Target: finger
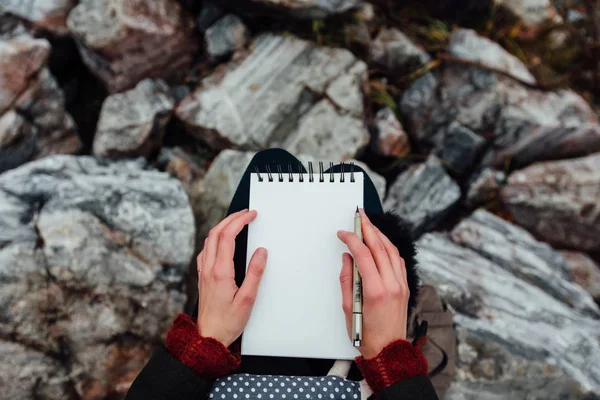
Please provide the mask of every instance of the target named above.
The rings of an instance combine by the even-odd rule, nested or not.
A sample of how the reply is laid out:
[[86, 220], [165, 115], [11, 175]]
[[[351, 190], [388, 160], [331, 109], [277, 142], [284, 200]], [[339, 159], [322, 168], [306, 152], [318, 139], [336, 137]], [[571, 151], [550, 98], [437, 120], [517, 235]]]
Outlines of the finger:
[[197, 264], [197, 268], [198, 286], [199, 286], [201, 281], [201, 277], [203, 266], [204, 251], [201, 251], [198, 255], [196, 260]]
[[352, 232], [342, 231], [338, 231], [338, 236], [342, 242], [344, 242], [348, 248], [352, 256], [356, 262], [361, 275], [365, 292], [372, 290], [378, 290], [381, 288], [382, 282], [374, 260], [368, 247], [359, 239], [357, 235]]
[[204, 267], [207, 271], [211, 269], [214, 264], [216, 257], [219, 240], [220, 233], [231, 221], [248, 212], [249, 210], [245, 209], [238, 212], [232, 214], [228, 216], [218, 224], [210, 230], [208, 237], [206, 241], [206, 245], [204, 250], [206, 251], [205, 258], [205, 262]]
[[353, 261], [351, 255], [347, 253], [343, 253], [342, 258], [342, 266], [340, 274], [340, 280], [342, 295], [342, 306], [346, 319], [347, 323], [351, 322], [353, 299]]
[[258, 248], [254, 253], [249, 263], [243, 283], [235, 295], [234, 302], [237, 306], [245, 311], [249, 312], [253, 305], [258, 291], [259, 285], [263, 275], [266, 265], [268, 254], [267, 250], [264, 248]]
[[373, 256], [377, 268], [384, 283], [393, 283], [397, 281], [397, 279], [394, 273], [389, 255], [374, 226], [366, 215], [362, 207], [359, 211], [361, 220], [362, 233], [367, 246]]
[[245, 226], [251, 222], [256, 218], [257, 214], [255, 209], [232, 220], [219, 234], [219, 243], [217, 249], [217, 253], [213, 273], [217, 273], [224, 276], [234, 276], [234, 270], [231, 261], [233, 260], [235, 248], [235, 241], [237, 236]]
[[385, 247], [392, 264], [392, 268], [397, 279], [401, 283], [406, 284], [407, 280], [405, 264], [404, 260], [401, 256], [397, 247], [376, 227], [374, 227], [380, 239]]

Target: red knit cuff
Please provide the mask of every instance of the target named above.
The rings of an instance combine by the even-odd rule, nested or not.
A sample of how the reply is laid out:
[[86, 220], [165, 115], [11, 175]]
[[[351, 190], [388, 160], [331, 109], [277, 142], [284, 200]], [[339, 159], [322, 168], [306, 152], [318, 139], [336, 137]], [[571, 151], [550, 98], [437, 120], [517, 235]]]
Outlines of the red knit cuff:
[[219, 341], [211, 337], [203, 337], [199, 335], [198, 329], [194, 321], [188, 316], [184, 314], [179, 314], [174, 320], [172, 326], [167, 334], [166, 347], [169, 353], [183, 364], [190, 368], [196, 374], [201, 377], [208, 379], [215, 379], [224, 376], [239, 367], [241, 360], [239, 356], [235, 356]]
[[361, 356], [355, 358], [356, 362], [366, 381], [374, 392], [376, 394], [395, 383], [417, 376], [425, 376], [428, 372], [428, 368], [427, 361], [422, 351], [422, 346], [427, 339], [426, 336], [417, 342], [415, 346], [405, 340], [398, 340], [393, 342], [388, 345], [376, 356], [370, 359], [366, 359]]

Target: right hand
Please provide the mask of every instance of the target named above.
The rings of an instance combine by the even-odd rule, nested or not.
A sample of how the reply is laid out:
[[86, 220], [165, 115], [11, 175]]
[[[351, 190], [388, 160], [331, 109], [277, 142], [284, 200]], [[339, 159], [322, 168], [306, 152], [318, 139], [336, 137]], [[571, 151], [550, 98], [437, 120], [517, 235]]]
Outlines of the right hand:
[[256, 211], [243, 210], [230, 215], [213, 228], [205, 241], [203, 249], [197, 258], [199, 301], [198, 317], [197, 324], [200, 335], [217, 339], [227, 347], [239, 337], [247, 324], [267, 261], [267, 250], [263, 248], [258, 248], [250, 260], [244, 281], [239, 289], [236, 284], [233, 259], [235, 247], [235, 239], [244, 227], [255, 219], [257, 215]]
[[359, 352], [367, 359], [375, 357], [390, 343], [399, 339], [406, 339], [409, 292], [405, 264], [396, 246], [376, 227], [372, 224], [362, 209], [360, 211], [362, 228], [365, 244], [354, 232], [338, 231], [338, 238], [346, 244], [351, 254], [345, 253], [343, 255], [340, 279], [342, 289], [343, 305], [349, 337], [351, 335], [353, 288], [353, 256], [356, 261], [362, 279], [363, 295], [363, 336]]

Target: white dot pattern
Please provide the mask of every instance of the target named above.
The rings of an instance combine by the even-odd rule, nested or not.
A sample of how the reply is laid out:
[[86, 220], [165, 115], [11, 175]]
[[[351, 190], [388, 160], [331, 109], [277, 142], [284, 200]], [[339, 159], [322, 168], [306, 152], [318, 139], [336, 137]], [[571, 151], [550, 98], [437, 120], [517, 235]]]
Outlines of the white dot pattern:
[[358, 382], [348, 380], [333, 376], [317, 377], [260, 376], [247, 374], [237, 374], [218, 379], [209, 395], [209, 399], [232, 400], [258, 400], [262, 399], [273, 400], [285, 399], [302, 400], [358, 400], [360, 396], [360, 387]]

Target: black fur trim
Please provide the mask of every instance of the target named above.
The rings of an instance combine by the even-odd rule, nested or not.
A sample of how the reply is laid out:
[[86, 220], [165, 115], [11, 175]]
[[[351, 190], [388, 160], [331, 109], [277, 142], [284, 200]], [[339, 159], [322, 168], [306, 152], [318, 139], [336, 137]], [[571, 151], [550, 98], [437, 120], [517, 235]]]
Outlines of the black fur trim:
[[420, 285], [420, 279], [416, 257], [416, 246], [406, 225], [399, 217], [391, 212], [387, 212], [384, 214], [374, 214], [368, 216], [372, 223], [397, 247], [402, 258], [404, 259], [407, 273], [407, 281], [410, 293], [408, 308], [409, 312], [409, 317], [416, 304], [416, 300], [418, 296]]

